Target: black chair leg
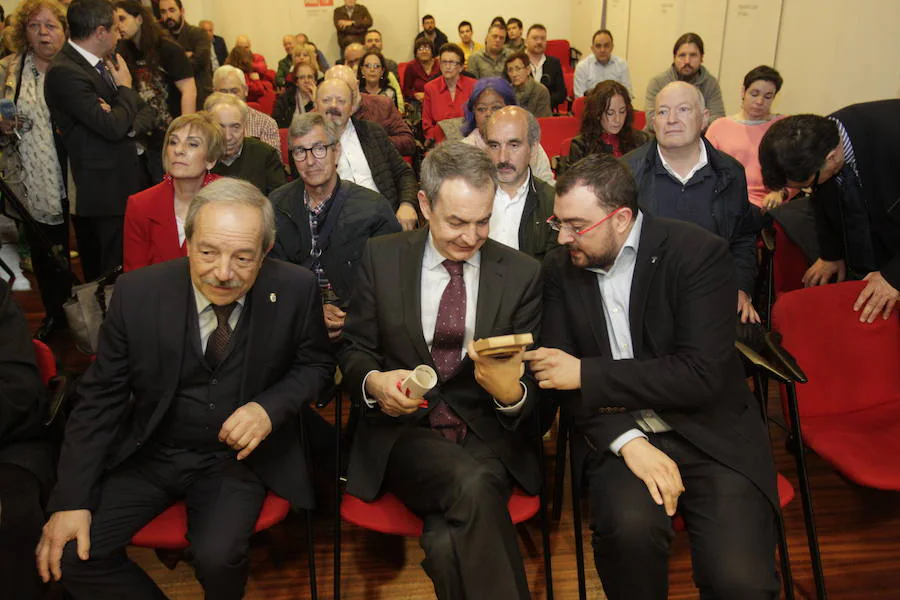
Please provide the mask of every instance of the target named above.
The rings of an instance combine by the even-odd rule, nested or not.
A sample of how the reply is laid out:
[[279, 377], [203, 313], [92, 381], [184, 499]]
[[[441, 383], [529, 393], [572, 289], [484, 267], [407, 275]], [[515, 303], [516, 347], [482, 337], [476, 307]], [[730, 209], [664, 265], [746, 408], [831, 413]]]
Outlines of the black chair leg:
[[341, 461], [342, 457], [341, 453], [342, 443], [342, 397], [339, 388], [335, 393], [334, 403], [335, 409], [335, 480], [333, 526], [333, 568], [334, 572], [333, 589], [333, 600], [339, 600], [341, 583], [341, 518], [340, 514], [342, 475]]
[[778, 536], [779, 554], [782, 582], [785, 595], [785, 600], [794, 600], [793, 580], [786, 535], [783, 519], [780, 510], [776, 516], [776, 523]]
[[[581, 490], [577, 484], [578, 479], [575, 470], [575, 461], [571, 458], [574, 453], [570, 452], [570, 471], [574, 536], [576, 555], [576, 563], [578, 583], [579, 600], [586, 600], [587, 596], [586, 591], [586, 583], [584, 553], [582, 534]], [[571, 447], [572, 433], [567, 436]]]
[[[546, 595], [547, 600], [554, 600], [553, 588], [551, 558], [550, 529], [550, 524], [547, 506], [548, 492], [544, 484], [540, 491], [540, 515], [543, 555]], [[538, 448], [538, 455], [541, 467], [541, 472], [542, 480], [546, 483], [545, 470], [545, 458], [543, 438], [540, 425], [540, 420], [536, 418], [536, 437]]]
[[315, 557], [315, 544], [313, 524], [313, 510], [306, 510], [305, 513], [307, 533], [307, 541], [308, 563], [309, 578], [310, 598], [313, 600], [317, 600], [317, 583]]
[[566, 456], [568, 443], [569, 428], [564, 423], [560, 416], [557, 432], [554, 485], [554, 493], [552, 515], [553, 521], [559, 521], [562, 511], [565, 471]]

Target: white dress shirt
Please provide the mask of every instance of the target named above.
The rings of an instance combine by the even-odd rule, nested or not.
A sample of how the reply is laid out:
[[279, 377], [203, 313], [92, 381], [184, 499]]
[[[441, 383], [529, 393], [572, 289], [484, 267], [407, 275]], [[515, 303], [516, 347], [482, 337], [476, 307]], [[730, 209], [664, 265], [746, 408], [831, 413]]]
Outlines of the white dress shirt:
[[662, 165], [667, 172], [684, 186], [690, 181], [694, 174], [708, 164], [708, 154], [705, 145], [701, 139], [699, 143], [700, 152], [698, 161], [684, 177], [680, 176], [671, 166], [666, 160], [659, 146], [657, 146], [658, 155]]
[[531, 70], [535, 81], [540, 82], [543, 74], [543, 67], [546, 61], [546, 55], [542, 54], [538, 62], [536, 62], [529, 56]]
[[606, 65], [600, 63], [592, 53], [576, 65], [573, 81], [573, 91], [575, 98], [580, 97], [591, 91], [596, 84], [608, 80], [613, 80], [617, 81], [627, 88], [632, 98], [634, 97], [628, 66], [625, 60], [612, 55]]
[[530, 171], [524, 182], [515, 192], [512, 197], [508, 194], [498, 185], [496, 189], [489, 229], [489, 238], [504, 244], [517, 250], [519, 249], [519, 229], [524, 209], [531, 178]]
[[380, 193], [376, 185], [354, 126], [351, 119], [347, 125], [340, 139], [341, 153], [337, 168], [339, 176], [342, 180], [354, 182], [375, 192]]

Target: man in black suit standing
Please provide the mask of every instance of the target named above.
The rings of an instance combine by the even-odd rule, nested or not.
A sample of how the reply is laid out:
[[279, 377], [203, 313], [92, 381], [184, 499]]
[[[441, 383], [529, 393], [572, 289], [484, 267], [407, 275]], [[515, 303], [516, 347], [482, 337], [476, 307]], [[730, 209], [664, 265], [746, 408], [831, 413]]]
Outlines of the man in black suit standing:
[[112, 598], [155, 599], [165, 597], [148, 576], [126, 557], [125, 546], [134, 533], [177, 499], [187, 504], [191, 560], [208, 599], [240, 599], [249, 573], [249, 540], [268, 489], [297, 507], [310, 508], [314, 500], [296, 422], [301, 406], [314, 400], [331, 380], [334, 366], [323, 321], [319, 291], [313, 274], [301, 267], [266, 258], [275, 238], [272, 205], [251, 183], [223, 177], [196, 194], [186, 217], [187, 258], [165, 262], [129, 273], [118, 280], [101, 335], [97, 358], [78, 385], [78, 401], [68, 421], [56, 485], [47, 510], [52, 513], [38, 547], [38, 564], [43, 580], [58, 579], [75, 600]]
[[214, 72], [219, 67], [225, 64], [228, 54], [228, 50], [224, 39], [214, 33], [214, 23], [209, 20], [201, 20], [197, 25], [207, 33], [211, 46], [210, 56], [211, 60], [211, 70]]
[[635, 183], [627, 167], [608, 155], [586, 157], [558, 180], [554, 222], [562, 247], [550, 253], [544, 263], [545, 286], [542, 348], [525, 353], [542, 389], [560, 390], [554, 397], [575, 422], [573, 457], [579, 476], [589, 483], [595, 563], [606, 593], [611, 600], [661, 600], [667, 598], [667, 562], [673, 533], [671, 519], [678, 508], [690, 533], [694, 577], [703, 598], [776, 598], [780, 589], [774, 559], [777, 494], [768, 438], [758, 406], [744, 382], [742, 367], [734, 348], [736, 276], [726, 241], [690, 223], [657, 218], [638, 210]]
[[534, 24], [528, 28], [525, 44], [525, 48], [529, 58], [534, 79], [547, 87], [550, 93], [553, 110], [565, 101], [568, 94], [565, 84], [561, 63], [557, 58], [546, 54], [547, 30], [542, 24]]
[[45, 96], [55, 126], [59, 128], [72, 168], [77, 191], [75, 228], [85, 279], [93, 280], [122, 263], [122, 232], [126, 199], [142, 188], [142, 169], [133, 136], [136, 117], [144, 104], [132, 87], [132, 77], [124, 60], [113, 53], [120, 36], [113, 26], [113, 7], [105, 0], [76, 0], [68, 9], [70, 39], [53, 60], [46, 75]]
[[205, 100], [212, 92], [212, 70], [210, 38], [205, 30], [189, 24], [185, 20], [182, 0], [160, 0], [159, 5], [162, 25], [167, 29], [178, 44], [181, 45], [191, 62], [197, 89], [197, 109], [202, 110]]
[[[363, 256], [358, 286], [348, 311], [344, 334], [347, 346], [340, 361], [346, 387], [363, 411], [350, 456], [347, 492], [369, 502], [387, 490], [424, 519], [424, 533], [420, 540], [427, 556], [422, 565], [433, 581], [438, 599], [479, 598], [526, 599], [530, 597], [515, 532], [505, 504], [514, 483], [533, 495], [540, 490], [540, 471], [529, 435], [539, 397], [536, 382], [522, 371], [522, 351], [506, 359], [478, 356], [471, 340], [510, 333], [537, 333], [540, 316], [540, 265], [529, 257], [487, 238], [495, 185], [494, 167], [484, 152], [458, 142], [444, 142], [429, 153], [423, 164], [419, 203], [430, 227], [370, 240]], [[420, 363], [436, 370], [440, 382], [422, 398], [406, 397], [397, 386]]]

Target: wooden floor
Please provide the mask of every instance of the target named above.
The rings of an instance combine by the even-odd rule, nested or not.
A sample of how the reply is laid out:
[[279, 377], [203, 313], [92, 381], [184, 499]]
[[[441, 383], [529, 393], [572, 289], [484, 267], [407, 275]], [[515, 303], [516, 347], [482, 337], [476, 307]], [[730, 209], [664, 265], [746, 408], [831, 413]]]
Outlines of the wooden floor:
[[[829, 598], [842, 600], [900, 599], [900, 495], [860, 488], [839, 477], [824, 461], [813, 455], [808, 458], [812, 488]], [[342, 597], [349, 599], [416, 599], [433, 597], [432, 587], [419, 565], [423, 555], [416, 540], [374, 534], [344, 524], [342, 551]], [[284, 600], [310, 597], [304, 518], [294, 514], [284, 523], [254, 537], [251, 573], [246, 595], [248, 599]], [[561, 522], [553, 524], [551, 536], [555, 598], [568, 599], [577, 598], [576, 572], [570, 498], [567, 493]], [[784, 511], [797, 598], [815, 598], [799, 496]], [[129, 553], [156, 580], [170, 599], [185, 600], [204, 597], [189, 567], [182, 562], [173, 572], [162, 565], [151, 550], [133, 549]], [[332, 523], [327, 485], [322, 484], [323, 505], [314, 519], [316, 567], [320, 598], [332, 598]], [[522, 546], [533, 598], [545, 598], [546, 592], [540, 549], [540, 531], [536, 521], [521, 528]], [[670, 598], [697, 598], [691, 579], [689, 550], [686, 533], [679, 533], [672, 550]], [[77, 372], [87, 367], [86, 357], [78, 353], [64, 332], [51, 342], [63, 368]], [[777, 467], [797, 487], [793, 457], [785, 451], [783, 430], [775, 424], [771, 425]], [[37, 292], [16, 292], [15, 298], [23, 308], [34, 331], [43, 315]], [[591, 558], [589, 535], [585, 535], [589, 599], [604, 598]], [[773, 420], [782, 421], [776, 388], [772, 387], [770, 410]], [[323, 416], [331, 420], [329, 407]]]

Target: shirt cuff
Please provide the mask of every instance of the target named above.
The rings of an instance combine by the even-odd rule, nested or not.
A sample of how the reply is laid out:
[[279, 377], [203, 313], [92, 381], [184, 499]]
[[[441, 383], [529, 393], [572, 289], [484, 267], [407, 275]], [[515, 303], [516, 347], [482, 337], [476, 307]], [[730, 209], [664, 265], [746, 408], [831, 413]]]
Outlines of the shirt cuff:
[[378, 408], [377, 402], [373, 399], [369, 398], [366, 393], [366, 383], [368, 378], [371, 374], [377, 372], [374, 370], [367, 372], [362, 382], [362, 397], [364, 401], [369, 408]]
[[615, 456], [620, 456], [620, 451], [623, 446], [634, 439], [640, 438], [649, 439], [643, 432], [636, 428], [633, 428], [620, 435], [609, 444], [609, 449]]
[[495, 408], [500, 412], [511, 417], [517, 416], [522, 410], [527, 397], [527, 389], [523, 382], [519, 381], [523, 391], [522, 399], [514, 404], [510, 405], [504, 405], [498, 402], [494, 399]]

